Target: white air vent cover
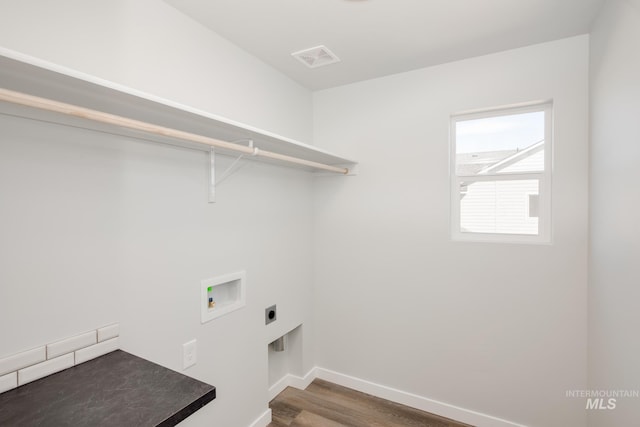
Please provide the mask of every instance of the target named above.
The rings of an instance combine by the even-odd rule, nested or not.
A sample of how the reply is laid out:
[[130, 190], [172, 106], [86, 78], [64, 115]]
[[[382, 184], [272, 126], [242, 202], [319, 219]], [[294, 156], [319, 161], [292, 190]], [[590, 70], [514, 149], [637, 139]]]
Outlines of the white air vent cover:
[[310, 68], [314, 68], [338, 62], [341, 60], [326, 47], [321, 45], [313, 48], [307, 49], [292, 53], [293, 56]]

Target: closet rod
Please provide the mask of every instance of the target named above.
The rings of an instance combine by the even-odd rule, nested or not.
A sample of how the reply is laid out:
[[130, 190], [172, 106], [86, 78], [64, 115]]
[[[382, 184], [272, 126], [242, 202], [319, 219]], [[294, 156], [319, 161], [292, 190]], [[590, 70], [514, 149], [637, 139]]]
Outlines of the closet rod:
[[209, 137], [178, 130], [90, 109], [18, 92], [0, 88], [0, 101], [8, 102], [42, 110], [59, 113], [134, 130], [141, 131], [165, 137], [169, 137], [203, 144], [214, 147], [249, 155], [268, 158], [342, 174], [349, 174], [349, 169], [325, 164], [251, 147], [239, 145]]

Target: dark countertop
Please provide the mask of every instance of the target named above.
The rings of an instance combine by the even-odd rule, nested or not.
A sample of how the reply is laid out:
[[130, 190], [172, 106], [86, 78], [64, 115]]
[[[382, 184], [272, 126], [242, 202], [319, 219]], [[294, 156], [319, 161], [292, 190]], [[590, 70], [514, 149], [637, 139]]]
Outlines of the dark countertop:
[[98, 358], [0, 394], [0, 426], [11, 426], [28, 427], [33, 426], [80, 427], [115, 426], [119, 427], [158, 426], [163, 427], [174, 426], [214, 399], [216, 395], [215, 387], [120, 350], [116, 350]]

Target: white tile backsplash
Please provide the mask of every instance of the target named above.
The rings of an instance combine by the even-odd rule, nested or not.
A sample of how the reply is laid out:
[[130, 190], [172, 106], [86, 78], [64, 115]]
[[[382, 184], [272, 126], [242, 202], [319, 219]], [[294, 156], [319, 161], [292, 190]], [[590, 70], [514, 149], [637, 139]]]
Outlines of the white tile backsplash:
[[95, 344], [97, 341], [95, 329], [94, 331], [89, 332], [79, 335], [55, 342], [47, 345], [47, 359], [51, 359], [56, 357]]
[[43, 346], [7, 357], [0, 359], [0, 376], [17, 370], [46, 360], [46, 354], [45, 347]]
[[108, 340], [119, 336], [119, 324], [111, 324], [113, 325], [106, 326], [98, 329], [97, 331], [98, 337], [97, 341], [100, 342]]
[[69, 353], [62, 356], [45, 361], [18, 371], [18, 385], [22, 385], [36, 380], [74, 366], [74, 353]]
[[12, 372], [9, 374], [5, 374], [7, 375], [0, 376], [0, 393], [10, 390], [17, 387], [17, 372]]
[[119, 339], [120, 338], [116, 337], [82, 349], [75, 352], [75, 365], [80, 364], [105, 354], [109, 353], [118, 349], [119, 347]]
[[19, 353], [0, 359], [0, 393], [43, 377], [85, 362], [118, 349], [119, 345], [119, 324], [115, 323], [92, 331], [57, 341], [41, 347]]

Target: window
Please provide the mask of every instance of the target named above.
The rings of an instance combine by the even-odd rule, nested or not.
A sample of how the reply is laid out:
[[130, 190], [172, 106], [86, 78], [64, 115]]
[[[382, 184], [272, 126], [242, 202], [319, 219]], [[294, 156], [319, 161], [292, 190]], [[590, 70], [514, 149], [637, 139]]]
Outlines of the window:
[[468, 114], [453, 115], [451, 121], [451, 214], [452, 236], [454, 240], [515, 242], [549, 242], [551, 234], [551, 120], [551, 103], [546, 103]]

